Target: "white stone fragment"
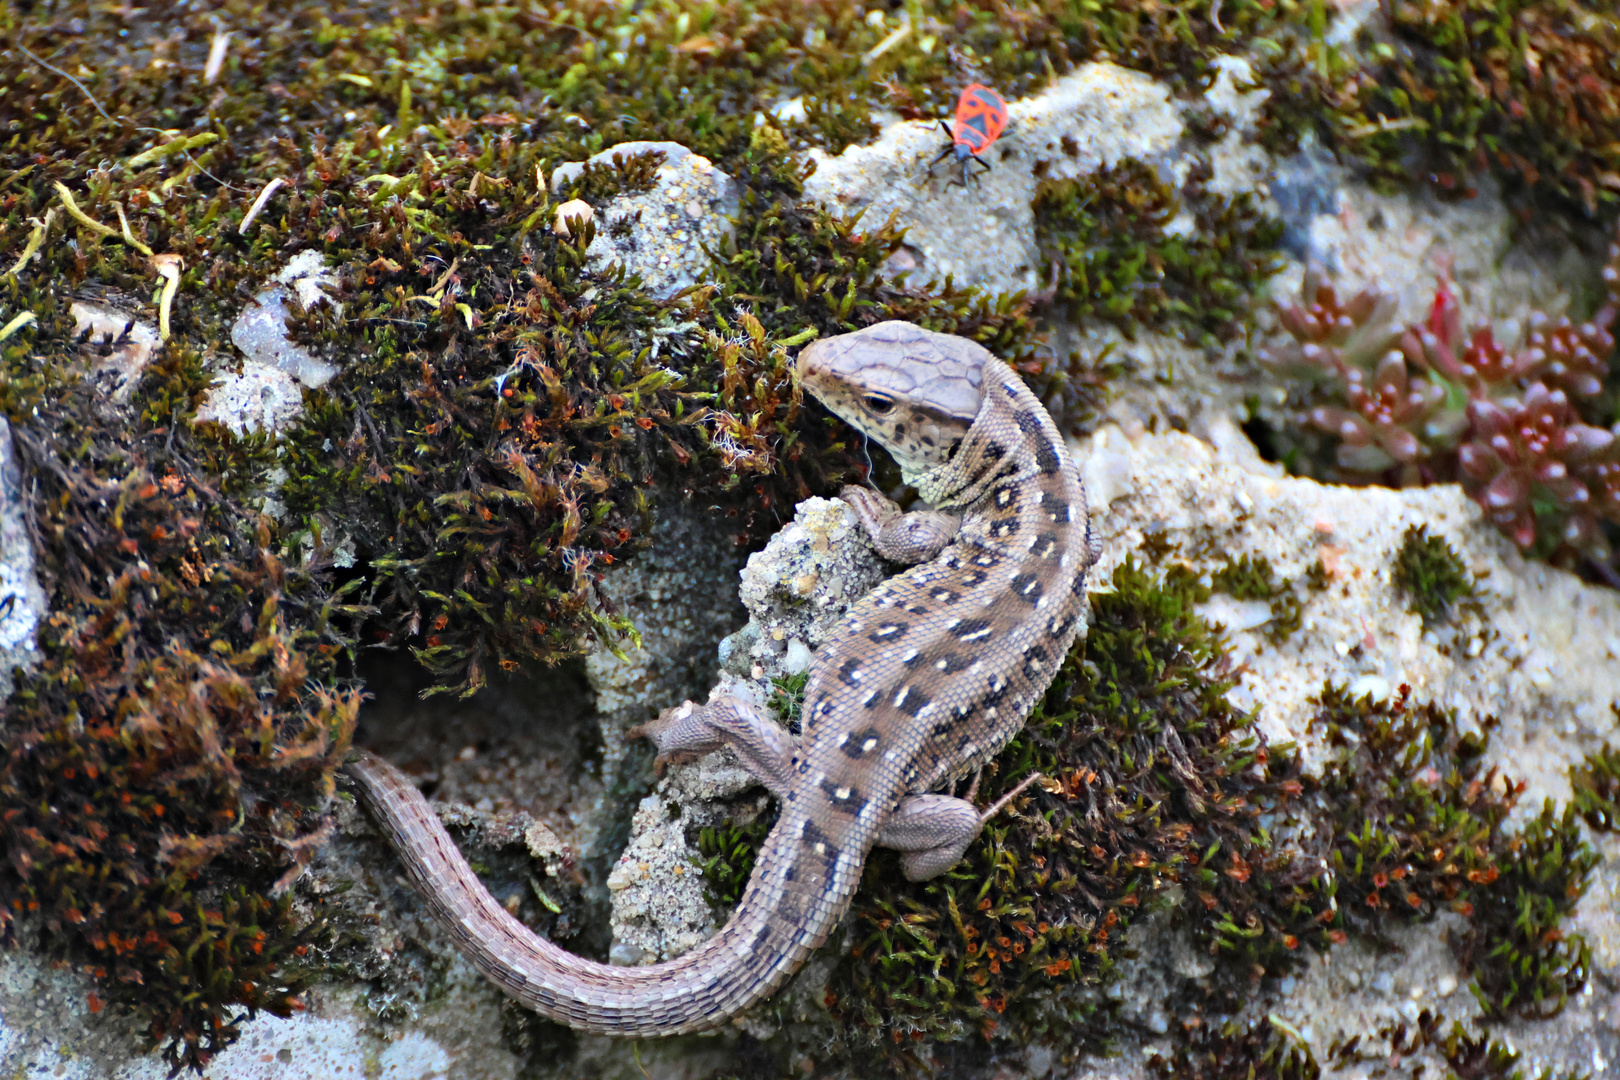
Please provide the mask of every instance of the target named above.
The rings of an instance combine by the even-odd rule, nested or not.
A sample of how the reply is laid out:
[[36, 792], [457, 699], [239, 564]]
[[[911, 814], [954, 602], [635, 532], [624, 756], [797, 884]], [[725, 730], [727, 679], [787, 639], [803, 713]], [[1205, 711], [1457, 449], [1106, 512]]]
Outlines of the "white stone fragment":
[[997, 292], [1039, 288], [1047, 269], [1036, 248], [1032, 203], [1039, 180], [1081, 177], [1131, 157], [1168, 167], [1185, 125], [1165, 86], [1144, 75], [1107, 63], [1086, 63], [1041, 94], [1009, 103], [1009, 129], [985, 155], [992, 167], [967, 188], [949, 182], [948, 168], [929, 175], [929, 163], [947, 143], [935, 120], [892, 123], [872, 144], [850, 147], [836, 158], [812, 149], [816, 170], [806, 183], [805, 197], [840, 215], [862, 210], [865, 225], [876, 228], [894, 212], [907, 232], [906, 244], [924, 277], [952, 277], [957, 285], [978, 285]]
[[75, 299], [68, 309], [74, 320], [74, 336], [85, 338], [82, 350], [88, 357], [94, 373], [111, 375], [113, 381], [108, 395], [115, 404], [127, 403], [143, 371], [160, 345], [160, 338], [155, 324], [109, 304]]

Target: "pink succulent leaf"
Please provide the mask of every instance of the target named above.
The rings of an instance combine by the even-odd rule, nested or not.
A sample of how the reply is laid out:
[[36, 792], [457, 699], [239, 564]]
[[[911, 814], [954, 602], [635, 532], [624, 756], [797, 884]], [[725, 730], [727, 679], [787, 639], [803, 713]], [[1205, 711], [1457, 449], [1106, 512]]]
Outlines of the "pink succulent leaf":
[[1567, 544], [1577, 549], [1587, 549], [1595, 537], [1601, 531], [1595, 520], [1586, 513], [1576, 513], [1570, 515], [1564, 524], [1561, 535], [1562, 540]]
[[1374, 378], [1380, 395], [1390, 399], [1406, 397], [1408, 382], [1405, 358], [1400, 351], [1390, 350], [1378, 363]]
[[[1424, 437], [1431, 445], [1440, 446], [1455, 445], [1468, 427], [1468, 419], [1463, 409], [1443, 408], [1437, 403], [1435, 407], [1437, 410], [1424, 425], [1423, 432]], [[1441, 391], [1441, 403], [1446, 395]]]
[[[1415, 367], [1436, 369], [1449, 376], [1451, 373], [1440, 368], [1436, 362], [1426, 352], [1422, 338], [1416, 327], [1408, 327], [1401, 335], [1398, 346], [1408, 362]], [[1443, 359], [1449, 364], [1449, 356]]]
[[1509, 416], [1503, 409], [1491, 402], [1481, 399], [1475, 399], [1470, 401], [1467, 407], [1467, 417], [1474, 427], [1481, 435], [1490, 436], [1495, 435], [1506, 430], [1510, 424]]
[[1416, 460], [1423, 455], [1424, 448], [1419, 440], [1410, 432], [1402, 428], [1385, 427], [1378, 429], [1376, 435], [1378, 443], [1395, 461], [1405, 464]]
[[1560, 391], [1549, 391], [1545, 384], [1541, 382], [1533, 382], [1526, 391], [1521, 406], [1525, 412], [1538, 412], [1556, 408], [1561, 400], [1567, 402], [1567, 399], [1563, 399]]
[[1510, 526], [1503, 529], [1521, 550], [1528, 550], [1534, 543], [1537, 531], [1534, 516], [1527, 510], [1520, 510], [1517, 514], [1513, 515]]
[[1525, 505], [1529, 495], [1529, 486], [1518, 472], [1511, 470], [1506, 470], [1497, 474], [1485, 488], [1481, 494], [1480, 501], [1488, 510], [1501, 511]]
[[1370, 320], [1381, 306], [1388, 306], [1388, 300], [1380, 290], [1372, 285], [1360, 291], [1344, 305], [1344, 312], [1353, 323], [1363, 324]]
[[1303, 342], [1314, 338], [1313, 328], [1305, 311], [1297, 306], [1289, 306], [1279, 310], [1278, 315], [1279, 321], [1287, 332], [1298, 340]]
[[1466, 475], [1477, 481], [1484, 481], [1495, 475], [1502, 467], [1500, 460], [1488, 449], [1475, 443], [1464, 443], [1458, 450], [1459, 466]]
[[1573, 509], [1589, 505], [1591, 501], [1589, 490], [1579, 481], [1572, 478], [1566, 478], [1559, 481], [1542, 485], [1544, 490], [1548, 492], [1559, 505], [1565, 509]]
[[1551, 488], [1564, 482], [1568, 477], [1568, 470], [1563, 462], [1554, 460], [1544, 462], [1535, 468], [1533, 474], [1536, 481]]
[[1373, 442], [1373, 429], [1362, 416], [1343, 409], [1331, 406], [1322, 406], [1312, 410], [1309, 416], [1310, 423], [1321, 429], [1336, 435], [1347, 443], [1354, 445], [1367, 445]]
[[1612, 431], [1583, 424], [1571, 424], [1560, 433], [1556, 444], [1558, 452], [1563, 456], [1574, 461], [1587, 461], [1601, 458], [1614, 452], [1620, 445]]

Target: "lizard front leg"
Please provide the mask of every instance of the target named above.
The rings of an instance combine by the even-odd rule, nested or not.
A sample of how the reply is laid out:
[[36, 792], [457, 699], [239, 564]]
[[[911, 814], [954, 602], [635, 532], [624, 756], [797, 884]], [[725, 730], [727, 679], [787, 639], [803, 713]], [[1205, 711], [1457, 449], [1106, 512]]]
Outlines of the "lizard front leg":
[[1040, 774], [1032, 774], [990, 807], [982, 811], [970, 801], [940, 794], [928, 793], [903, 797], [879, 831], [876, 845], [900, 851], [903, 874], [911, 881], [927, 880], [944, 872], [961, 860], [968, 845], [976, 839], [986, 822], [1039, 778]]
[[847, 485], [838, 496], [851, 507], [880, 555], [889, 561], [909, 565], [931, 560], [955, 537], [960, 525], [961, 517], [936, 511], [902, 512], [896, 504], [881, 494], [866, 488]]
[[659, 718], [630, 732], [631, 737], [647, 736], [657, 744], [660, 760], [683, 760], [700, 756], [729, 745], [737, 754], [743, 766], [781, 800], [792, 787], [793, 760], [798, 748], [795, 739], [784, 729], [762, 715], [755, 701], [726, 690], [719, 690], [703, 706], [690, 701], [664, 711]]

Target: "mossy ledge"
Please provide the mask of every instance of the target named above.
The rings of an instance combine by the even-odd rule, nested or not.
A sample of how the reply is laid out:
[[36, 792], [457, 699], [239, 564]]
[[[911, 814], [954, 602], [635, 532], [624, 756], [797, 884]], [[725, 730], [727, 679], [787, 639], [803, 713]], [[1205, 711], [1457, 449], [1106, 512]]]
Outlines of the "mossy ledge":
[[[1110, 1046], [1111, 1013], [1103, 990], [1115, 979], [1130, 926], [1155, 912], [1188, 934], [1216, 961], [1214, 977], [1185, 987], [1175, 1009], [1191, 1039], [1175, 1068], [1224, 1062], [1211, 1076], [1244, 1075], [1242, 1062], [1315, 1076], [1316, 1062], [1287, 1035], [1222, 1028], [1263, 982], [1298, 969], [1307, 956], [1356, 940], [1388, 942], [1390, 929], [1448, 913], [1466, 928], [1452, 942], [1487, 1019], [1553, 1016], [1586, 981], [1590, 949], [1563, 924], [1588, 884], [1597, 856], [1581, 837], [1576, 807], [1545, 806], [1516, 830], [1507, 825], [1522, 786], [1487, 767], [1490, 717], [1476, 731], [1443, 708], [1400, 694], [1382, 703], [1324, 686], [1309, 731], [1328, 756], [1317, 773], [1306, 774], [1292, 746], [1270, 746], [1225, 697], [1223, 636], [1195, 613], [1210, 589], [1181, 567], [1153, 574], [1128, 558], [1093, 598], [1093, 623], [1020, 735], [985, 773], [978, 797], [991, 799], [1034, 770], [1046, 778], [985, 832], [960, 865], [933, 882], [905, 884], [885, 852], [874, 853], [825, 997], [845, 1054], [880, 1048], [895, 1075], [925, 1074], [948, 1060], [1041, 1043], [1067, 1062]], [[1443, 1056], [1484, 1054], [1490, 1039], [1430, 1016], [1422, 1038]], [[705, 852], [738, 868], [753, 857], [746, 829], [714, 836]], [[1222, 581], [1236, 593], [1262, 576], [1249, 564]], [[1597, 793], [1579, 808], [1602, 814]], [[1587, 770], [1605, 776], [1606, 757]]]

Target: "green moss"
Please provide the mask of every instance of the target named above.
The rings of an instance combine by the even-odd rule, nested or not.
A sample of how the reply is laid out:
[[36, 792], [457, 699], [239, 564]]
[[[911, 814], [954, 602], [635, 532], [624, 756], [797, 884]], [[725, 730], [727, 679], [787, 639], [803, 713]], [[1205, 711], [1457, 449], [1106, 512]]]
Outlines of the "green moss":
[[[1257, 213], [1247, 195], [1231, 200], [1203, 193], [1203, 177], [1193, 176], [1180, 193], [1150, 165], [1132, 159], [1080, 179], [1041, 181], [1034, 202], [1037, 242], [1055, 274], [1055, 297], [1073, 319], [1101, 318], [1132, 331], [1138, 327], [1175, 330], [1195, 342], [1239, 334], [1261, 284], [1281, 266], [1277, 252], [1283, 226]], [[1198, 224], [1191, 233], [1167, 228], [1186, 205]]]
[[1588, 886], [1599, 856], [1583, 841], [1572, 805], [1558, 811], [1549, 800], [1535, 819], [1521, 830], [1502, 857], [1501, 878], [1495, 889], [1480, 892], [1475, 902], [1477, 934], [1465, 959], [1476, 967], [1473, 991], [1487, 1017], [1545, 1019], [1559, 1014], [1569, 996], [1584, 988], [1591, 966], [1590, 948], [1581, 935], [1567, 932], [1562, 926]]
[[[1575, 810], [1592, 830], [1601, 833], [1613, 832], [1620, 828], [1620, 753], [1606, 742], [1600, 749], [1586, 756], [1580, 764], [1571, 766], [1569, 772]], [[1620, 706], [1611, 705], [1611, 710], [1620, 711]]]
[[[1448, 1077], [1457, 1080], [1527, 1080], [1524, 1070], [1516, 1067], [1522, 1054], [1488, 1035], [1472, 1032], [1460, 1022], [1453, 1021], [1448, 1025], [1445, 1017], [1424, 1009], [1410, 1024], [1402, 1022], [1380, 1028], [1370, 1040], [1356, 1037], [1329, 1050], [1329, 1065], [1335, 1072], [1355, 1070], [1370, 1065], [1375, 1069], [1385, 1066], [1391, 1059], [1413, 1057], [1426, 1051], [1446, 1063]], [[1536, 1080], [1555, 1080], [1552, 1069], [1545, 1069], [1535, 1074]], [[1559, 1074], [1562, 1080], [1573, 1080], [1582, 1074]]]
[[762, 813], [746, 824], [728, 822], [719, 826], [705, 828], [700, 831], [697, 843], [702, 873], [708, 886], [710, 902], [721, 917], [728, 915], [736, 906], [752, 872], [758, 851], [776, 820], [777, 813]]
[[1453, 715], [1429, 703], [1408, 708], [1403, 695], [1392, 702], [1353, 701], [1341, 690], [1328, 687], [1314, 722], [1334, 752], [1323, 770], [1319, 793], [1335, 820], [1329, 858], [1335, 873], [1336, 912], [1327, 925], [1373, 932], [1384, 918], [1425, 918], [1444, 907], [1463, 915], [1471, 924], [1459, 957], [1475, 974], [1474, 992], [1488, 1016], [1554, 1014], [1585, 981], [1590, 950], [1578, 934], [1568, 934], [1561, 925], [1589, 884], [1596, 855], [1581, 838], [1572, 805], [1560, 812], [1550, 803], [1516, 834], [1503, 828], [1523, 787], [1484, 767], [1490, 720], [1479, 735], [1459, 731]]
[[1247, 1025], [1231, 1020], [1218, 1027], [1200, 1028], [1186, 1045], [1168, 1055], [1153, 1054], [1147, 1062], [1152, 1075], [1170, 1080], [1316, 1080], [1323, 1072], [1300, 1034], [1278, 1018], [1273, 1018]]
[[1284, 641], [1298, 629], [1302, 622], [1303, 605], [1291, 581], [1278, 579], [1268, 559], [1245, 555], [1235, 560], [1230, 560], [1212, 575], [1212, 589], [1240, 600], [1264, 600], [1270, 602], [1272, 617], [1266, 626], [1266, 637], [1275, 644]]
[[[333, 774], [347, 752], [361, 694], [336, 676], [334, 662], [350, 641], [340, 628], [357, 614], [309, 574], [278, 559], [271, 523], [196, 475], [190, 434], [138, 426], [135, 438], [107, 418], [97, 391], [70, 371], [50, 369], [8, 387], [39, 412], [13, 432], [18, 455], [38, 494], [39, 566], [53, 613], [40, 634], [41, 663], [17, 681], [0, 750], [0, 798], [8, 809], [0, 826], [0, 921], [8, 930], [40, 928], [44, 946], [95, 978], [98, 998], [134, 1009], [170, 1063], [199, 1067], [236, 1036], [242, 1018], [261, 1010], [283, 1015], [300, 1006], [296, 994], [330, 936], [320, 903], [295, 916], [285, 889], [329, 835]], [[178, 349], [149, 379], [173, 386], [190, 364]]]
[[1403, 0], [1390, 6], [1391, 40], [1368, 44], [1377, 63], [1370, 74], [1346, 81], [1341, 93], [1355, 104], [1342, 118], [1343, 145], [1387, 178], [1407, 183], [1427, 177], [1454, 195], [1472, 191], [1472, 174], [1486, 167], [1532, 195], [1546, 196], [1589, 213], [1602, 206], [1610, 215], [1618, 194], [1611, 179], [1620, 169], [1620, 115], [1615, 108], [1620, 82], [1609, 60], [1620, 48], [1620, 23], [1611, 7], [1568, 0], [1447, 0], [1420, 3]]
[[769, 706], [782, 724], [797, 732], [804, 699], [805, 688], [809, 679], [809, 672], [773, 679], [773, 693], [769, 700]]
[[1392, 578], [1397, 588], [1406, 595], [1410, 610], [1422, 616], [1425, 627], [1445, 621], [1457, 603], [1474, 593], [1474, 578], [1445, 537], [1429, 535], [1426, 525], [1408, 526], [1395, 557]]

